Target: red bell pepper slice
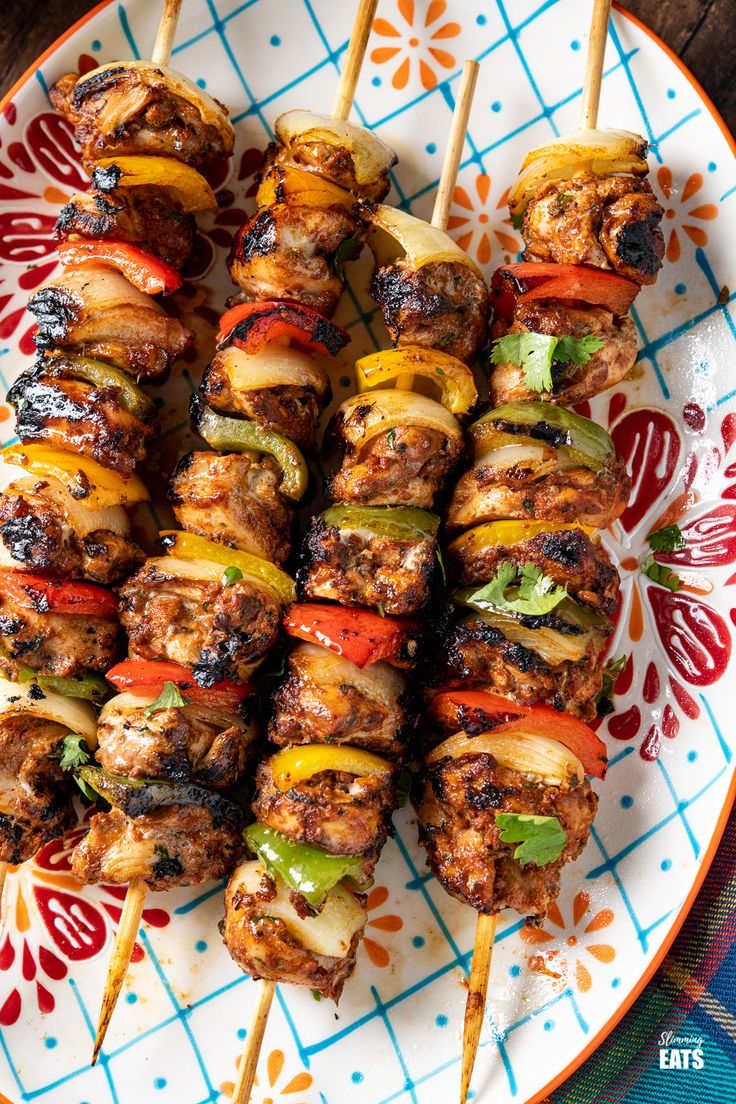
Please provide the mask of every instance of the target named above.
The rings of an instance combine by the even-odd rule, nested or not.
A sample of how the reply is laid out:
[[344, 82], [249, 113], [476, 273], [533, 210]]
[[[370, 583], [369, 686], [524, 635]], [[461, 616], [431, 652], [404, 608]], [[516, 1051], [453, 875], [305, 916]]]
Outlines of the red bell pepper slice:
[[362, 668], [382, 660], [402, 669], [412, 667], [418, 646], [417, 626], [409, 620], [381, 616], [373, 611], [324, 603], [300, 603], [289, 606], [284, 614], [283, 625], [287, 634], [322, 646], [333, 651]]
[[4, 595], [21, 607], [42, 614], [50, 614], [95, 616], [118, 619], [118, 603], [116, 595], [101, 586], [71, 581], [62, 581], [52, 576], [40, 575], [17, 571], [2, 571], [0, 575], [0, 595]]
[[90, 267], [100, 265], [117, 268], [138, 290], [150, 295], [161, 294], [171, 294], [182, 286], [182, 278], [174, 268], [161, 259], [129, 243], [111, 241], [77, 240], [60, 243], [56, 248], [64, 266]]
[[607, 752], [604, 744], [593, 730], [580, 720], [568, 714], [559, 712], [549, 706], [535, 704], [527, 715], [500, 726], [493, 731], [500, 733], [521, 733], [542, 736], [557, 741], [579, 758], [586, 773], [600, 779], [604, 779], [607, 768]]
[[495, 315], [505, 321], [511, 322], [518, 304], [541, 298], [582, 301], [590, 305], [602, 306], [619, 316], [626, 314], [640, 289], [634, 282], [616, 274], [581, 265], [564, 265], [549, 263], [522, 262], [501, 267], [495, 271], [491, 282], [492, 302]]
[[447, 736], [462, 730], [471, 734], [479, 734], [490, 730], [513, 719], [531, 713], [531, 707], [521, 705], [500, 695], [483, 691], [450, 691], [437, 694], [432, 701], [429, 710], [429, 718]]
[[241, 703], [253, 694], [253, 687], [249, 684], [240, 685], [226, 680], [207, 688], [199, 687], [196, 683], [192, 671], [181, 665], [166, 661], [125, 660], [107, 671], [106, 679], [120, 692], [127, 691], [139, 696], [158, 695], [162, 690], [165, 682], [171, 682], [179, 688], [185, 696], [195, 702], [237, 713]]
[[301, 349], [324, 356], [335, 356], [351, 339], [345, 330], [323, 317], [317, 312], [301, 304], [276, 300], [266, 300], [240, 304], [230, 309], [222, 316], [217, 340], [219, 345], [233, 344], [247, 353], [255, 353], [269, 342], [286, 339]]

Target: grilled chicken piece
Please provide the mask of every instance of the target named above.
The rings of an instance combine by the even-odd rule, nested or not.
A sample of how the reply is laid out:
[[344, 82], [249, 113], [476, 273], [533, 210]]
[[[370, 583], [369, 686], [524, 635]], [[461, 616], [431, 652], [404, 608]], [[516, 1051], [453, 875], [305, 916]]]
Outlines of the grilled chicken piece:
[[98, 748], [95, 757], [100, 766], [111, 774], [136, 780], [155, 779], [178, 783], [192, 781], [213, 789], [222, 789], [235, 785], [245, 769], [249, 745], [255, 734], [237, 715], [194, 703], [182, 707], [146, 712], [148, 701], [138, 704], [135, 696], [125, 693], [114, 698], [103, 707], [98, 728]]
[[258, 210], [244, 225], [235, 237], [228, 264], [233, 281], [242, 289], [244, 300], [273, 299], [294, 300], [314, 309], [327, 318], [332, 316], [343, 290], [343, 283], [333, 269], [332, 260], [340, 246], [349, 239], [362, 234], [358, 221], [340, 204], [325, 208], [278, 204]]
[[328, 381], [324, 376], [324, 387], [319, 391], [312, 387], [289, 385], [270, 387], [263, 385], [248, 390], [236, 385], [225, 363], [225, 354], [216, 353], [204, 371], [200, 391], [203, 400], [216, 410], [229, 414], [240, 414], [252, 419], [265, 428], [277, 432], [290, 439], [300, 448], [306, 450], [314, 450], [316, 427], [322, 410], [331, 397]]
[[33, 370], [22, 373], [7, 393], [7, 400], [16, 410], [16, 432], [22, 442], [44, 442], [54, 447], [92, 457], [104, 466], [127, 475], [132, 473], [137, 463], [145, 459], [153, 428], [127, 410], [121, 401], [121, 388], [114, 386], [98, 386], [76, 378], [62, 357], [39, 363]]
[[612, 270], [641, 284], [654, 284], [664, 256], [664, 240], [660, 225], [664, 212], [647, 181], [627, 176], [597, 176], [584, 173], [564, 181], [553, 181], [543, 186], [528, 206], [523, 219], [522, 234], [526, 247], [524, 255], [526, 260], [588, 265]]
[[11, 680], [17, 680], [21, 667], [29, 667], [40, 674], [63, 677], [82, 676], [90, 670], [104, 673], [115, 663], [119, 649], [117, 620], [90, 615], [60, 614], [31, 610], [14, 602], [11, 595], [0, 593], [0, 674]]
[[387, 615], [417, 615], [426, 607], [430, 599], [437, 557], [437, 543], [434, 537], [401, 540], [395, 537], [376, 536], [364, 530], [339, 528], [327, 524], [318, 516], [313, 521], [305, 543], [305, 565], [297, 575], [302, 597], [317, 600], [326, 599], [352, 606], [381, 607]]
[[[384, 434], [376, 435], [356, 456], [348, 445], [341, 468], [326, 481], [326, 496], [333, 500], [374, 505], [405, 505], [430, 509], [436, 494], [442, 489], [458, 462], [462, 452], [462, 442], [450, 439], [439, 430], [415, 426], [400, 426]], [[341, 418], [338, 414], [337, 428], [339, 432]]]
[[57, 837], [74, 824], [76, 818], [70, 801], [67, 778], [61, 770], [60, 761], [63, 740], [69, 733], [65, 726], [42, 718], [25, 714], [0, 714], [0, 861], [17, 864], [33, 857], [44, 844]]
[[487, 521], [509, 519], [530, 519], [569, 522], [604, 529], [619, 517], [627, 505], [631, 482], [623, 460], [619, 456], [609, 467], [596, 473], [585, 467], [563, 469], [539, 478], [532, 469], [512, 468], [494, 468], [491, 463], [479, 463], [458, 480], [448, 511], [446, 521], [450, 529], [464, 528]]
[[371, 294], [382, 309], [385, 323], [395, 345], [415, 345], [439, 349], [468, 363], [472, 363], [485, 340], [488, 311], [488, 296], [485, 282], [472, 268], [457, 262], [429, 263], [418, 269], [413, 269], [406, 259], [377, 269], [371, 283]]
[[198, 169], [204, 168], [216, 158], [232, 154], [234, 135], [224, 107], [192, 86], [177, 74], [146, 61], [107, 65], [84, 76], [72, 72], [60, 78], [48, 91], [52, 106], [74, 126], [76, 139], [82, 149], [82, 161], [89, 172], [100, 158], [113, 155], [150, 154], [172, 157]]
[[571, 597], [607, 616], [613, 615], [618, 607], [619, 597], [619, 575], [603, 545], [593, 543], [582, 529], [539, 534], [515, 544], [487, 546], [475, 551], [472, 547], [450, 549], [450, 554], [456, 558], [459, 570], [459, 581], [462, 586], [478, 585], [482, 586], [495, 576], [501, 564], [510, 561], [519, 568], [527, 564], [535, 565], [557, 585], [566, 587]]
[[[596, 716], [596, 698], [602, 687], [602, 648], [597, 638], [591, 638], [582, 659], [548, 663], [535, 651], [519, 643], [514, 643], [479, 616], [468, 616], [452, 628], [443, 649], [441, 667], [435, 684], [443, 689], [484, 689], [526, 705], [545, 703], [590, 723]], [[527, 622], [546, 622], [545, 618], [527, 618]]]
[[[264, 870], [257, 891], [250, 892], [250, 878], [246, 884], [242, 874], [253, 865], [245, 861], [234, 872], [227, 887], [225, 899], [225, 916], [221, 928], [225, 944], [233, 960], [253, 978], [265, 978], [284, 983], [304, 985], [337, 1002], [347, 979], [354, 971], [356, 952], [364, 931], [364, 926], [354, 932], [345, 954], [341, 956], [326, 956], [306, 948], [291, 934], [284, 920], [270, 915], [268, 906], [276, 896], [275, 882]], [[307, 904], [298, 894], [291, 894], [297, 910], [303, 911]]]
[[[539, 784], [523, 774], [500, 765], [490, 754], [480, 753], [442, 759], [422, 772], [416, 803], [420, 840], [427, 851], [427, 863], [448, 893], [481, 912], [494, 914], [507, 907], [531, 917], [542, 919], [559, 894], [560, 872], [565, 863], [577, 859], [586, 844], [598, 801], [588, 782], [555, 786]], [[557, 817], [568, 838], [559, 859], [545, 865], [523, 864], [513, 858], [517, 843], [503, 843], [494, 817], [499, 813]]]
[[276, 143], [271, 143], [266, 150], [261, 174], [262, 178], [293, 165], [312, 171], [315, 175], [331, 182], [363, 200], [374, 203], [380, 203], [390, 191], [391, 183], [387, 172], [380, 173], [375, 179], [359, 183], [356, 178], [353, 158], [350, 149], [315, 139], [307, 140], [295, 136], [289, 144], [288, 150]]
[[170, 660], [193, 669], [198, 685], [209, 686], [227, 679], [244, 683], [278, 638], [281, 618], [281, 608], [269, 591], [243, 579], [225, 587], [220, 582], [192, 577], [188, 572], [193, 561], [181, 561], [172, 556], [150, 559], [120, 589], [121, 623], [128, 634], [131, 659]]
[[606, 343], [583, 365], [556, 363], [552, 365], [553, 391], [542, 395], [526, 386], [521, 366], [508, 363], [493, 365], [489, 379], [490, 397], [494, 407], [513, 401], [543, 398], [551, 402], [572, 405], [593, 397], [619, 383], [634, 365], [637, 355], [637, 341], [634, 323], [630, 316], [618, 317], [599, 307], [574, 307], [557, 301], [533, 300], [518, 304], [511, 327], [498, 319], [492, 327], [492, 338], [499, 338], [511, 334], [531, 332], [559, 337], [567, 335], [577, 338], [593, 335]]
[[290, 532], [295, 512], [279, 490], [282, 474], [279, 465], [272, 457], [249, 452], [230, 454], [207, 452], [191, 452], [182, 458], [172, 476], [168, 496], [176, 517], [182, 528], [211, 540], [252, 553], [278, 565], [283, 564], [291, 550]]
[[110, 170], [98, 170], [94, 177], [101, 182], [87, 192], [75, 194], [61, 210], [54, 231], [55, 241], [90, 239], [131, 243], [152, 254], [159, 257], [178, 270], [182, 268], [191, 255], [194, 242], [195, 224], [194, 215], [183, 213], [174, 199], [162, 193], [158, 187], [147, 185], [130, 188], [106, 188], [102, 186], [109, 177]]
[[379, 662], [364, 669], [318, 645], [300, 642], [289, 656], [287, 676], [276, 691], [272, 701], [272, 716], [268, 731], [269, 740], [280, 746], [315, 743], [349, 744], [395, 760], [404, 759], [416, 720], [404, 677], [387, 663]]
[[191, 345], [194, 335], [179, 321], [167, 315], [154, 299], [135, 288], [125, 277], [109, 268], [85, 268], [65, 270], [61, 275], [41, 287], [29, 300], [28, 308], [37, 318], [38, 332], [34, 340], [40, 351], [61, 348], [109, 361], [136, 377], [153, 378], [165, 372]]
[[269, 759], [259, 763], [256, 774], [256, 796], [251, 806], [256, 819], [296, 841], [310, 844], [333, 854], [358, 855], [365, 857], [370, 871], [377, 860], [391, 828], [391, 815], [395, 806], [392, 773], [359, 778], [345, 772], [323, 771], [293, 786], [285, 792], [278, 788], [273, 778]]
[[85, 885], [100, 882], [127, 884], [132, 878], [143, 878], [152, 889], [161, 890], [196, 884], [228, 875], [242, 854], [244, 842], [237, 828], [226, 820], [215, 821], [209, 812], [201, 806], [180, 804], [161, 806], [133, 819], [118, 809], [96, 814], [90, 819], [90, 831], [74, 850], [72, 857], [72, 872]]
[[[121, 508], [88, 512], [91, 519], [99, 517], [104, 527], [80, 531], [78, 517], [67, 513], [57, 500], [49, 497], [48, 490], [53, 481], [23, 479], [9, 485], [0, 496], [0, 561], [3, 565], [50, 573], [65, 578], [85, 579], [104, 584], [117, 582], [136, 568], [144, 558], [142, 551], [129, 537], [130, 528], [127, 516]], [[117, 527], [115, 531], [104, 526], [105, 518], [113, 519]]]

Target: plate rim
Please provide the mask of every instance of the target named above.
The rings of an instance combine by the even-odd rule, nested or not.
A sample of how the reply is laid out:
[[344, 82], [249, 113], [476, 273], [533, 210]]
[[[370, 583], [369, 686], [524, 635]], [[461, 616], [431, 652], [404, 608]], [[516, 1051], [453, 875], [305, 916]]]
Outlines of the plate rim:
[[[628, 994], [596, 1034], [565, 1067], [523, 1104], [542, 1104], [550, 1094], [562, 1085], [592, 1056], [618, 1025], [640, 996], [659, 968], [681, 930], [703, 885], [722, 840], [730, 816], [736, 803], [736, 770], [735, 768], [714, 830], [690, 890], [660, 946]], [[729, 129], [722, 115], [711, 98], [689, 68], [664, 40], [636, 15], [617, 0], [613, 0], [612, 8], [649, 37], [678, 69], [690, 84], [718, 127], [732, 153], [736, 158], [736, 138]], [[5, 108], [43, 65], [73, 34], [117, 0], [101, 0], [54, 40], [24, 71], [0, 100], [0, 113], [4, 114]]]

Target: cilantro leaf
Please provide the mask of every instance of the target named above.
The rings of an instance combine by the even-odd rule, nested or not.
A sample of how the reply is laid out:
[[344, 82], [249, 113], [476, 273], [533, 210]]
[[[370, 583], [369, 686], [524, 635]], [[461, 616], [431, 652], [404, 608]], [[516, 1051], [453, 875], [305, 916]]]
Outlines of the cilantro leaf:
[[646, 539], [650, 545], [653, 551], [669, 552], [684, 549], [686, 546], [686, 541], [678, 525], [674, 524], [649, 533]]
[[84, 736], [76, 733], [71, 733], [64, 738], [60, 766], [62, 771], [72, 771], [90, 762], [92, 757]]
[[172, 708], [180, 708], [191, 703], [191, 699], [184, 697], [174, 683], [166, 680], [159, 696], [151, 704], [146, 707], [145, 712], [146, 716], [150, 716], [157, 712]]
[[100, 795], [82, 778], [78, 775], [74, 774], [74, 781], [79, 788], [82, 794], [86, 800], [93, 804], [96, 804], [100, 798]]
[[523, 864], [534, 863], [538, 866], [543, 866], [555, 861], [562, 852], [567, 841], [567, 834], [557, 817], [542, 816], [508, 813], [500, 813], [495, 816], [496, 826], [501, 829], [500, 837], [503, 842], [521, 844], [514, 850], [514, 858]]
[[595, 704], [599, 707], [598, 714], [603, 715], [613, 711], [611, 700], [614, 694], [614, 686], [619, 676], [626, 669], [629, 657], [625, 654], [606, 663], [602, 670], [602, 678], [601, 689], [595, 699]]
[[529, 390], [540, 392], [552, 392], [554, 385], [552, 374], [552, 363], [562, 363], [585, 364], [605, 344], [602, 339], [590, 334], [579, 338], [566, 335], [558, 337], [530, 332], [516, 334], [508, 334], [492, 342], [491, 359], [492, 364], [510, 363], [521, 367], [525, 384]]
[[[489, 583], [468, 596], [467, 602], [480, 608], [491, 607], [524, 615], [544, 615], [554, 609], [567, 595], [566, 588], [555, 585], [551, 577], [543, 574], [540, 568], [531, 564], [524, 564], [518, 572], [516, 565], [508, 560], [500, 564], [495, 576]], [[519, 586], [512, 586], [519, 576]]]
[[359, 253], [362, 246], [361, 236], [357, 233], [342, 241], [331, 257], [330, 262], [331, 268], [340, 281], [345, 282], [344, 266], [345, 262], [349, 261]]
[[682, 586], [679, 576], [671, 571], [668, 567], [657, 562], [651, 552], [650, 552], [646, 559], [641, 565], [641, 571], [654, 581], [673, 592], [679, 591]]
[[229, 566], [224, 569], [222, 580], [222, 587], [228, 587], [244, 578], [242, 570], [235, 566]]

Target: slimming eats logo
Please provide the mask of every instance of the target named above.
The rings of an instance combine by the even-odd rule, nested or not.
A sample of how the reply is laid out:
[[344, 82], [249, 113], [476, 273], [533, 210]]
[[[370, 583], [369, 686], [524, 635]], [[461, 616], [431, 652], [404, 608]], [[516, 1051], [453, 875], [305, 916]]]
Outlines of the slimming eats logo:
[[702, 1070], [704, 1066], [704, 1058], [702, 1046], [703, 1040], [701, 1036], [680, 1036], [668, 1031], [660, 1033], [659, 1042], [659, 1069], [664, 1070]]

